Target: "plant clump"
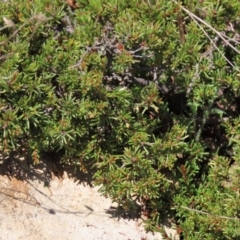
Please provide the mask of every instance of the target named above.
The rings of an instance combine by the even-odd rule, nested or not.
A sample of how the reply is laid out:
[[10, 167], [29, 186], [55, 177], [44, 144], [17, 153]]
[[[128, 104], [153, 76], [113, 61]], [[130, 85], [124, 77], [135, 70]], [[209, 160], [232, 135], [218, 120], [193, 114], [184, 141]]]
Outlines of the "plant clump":
[[13, 151], [23, 151], [37, 164], [45, 153], [57, 153], [63, 164], [76, 164], [84, 172], [89, 166], [95, 168], [95, 183], [101, 185], [101, 193], [110, 197], [125, 209], [137, 208], [145, 215], [146, 229], [164, 232], [161, 226], [162, 219], [167, 217], [184, 239], [240, 239], [240, 230], [239, 166], [240, 160], [239, 140], [240, 86], [240, 2], [236, 0], [208, 1], [178, 1], [152, 0], [140, 1], [96, 0], [82, 1], [40, 0], [28, 1], [4, 1], [0, 7], [1, 14], [0, 23], [0, 128], [1, 154], [9, 154]]

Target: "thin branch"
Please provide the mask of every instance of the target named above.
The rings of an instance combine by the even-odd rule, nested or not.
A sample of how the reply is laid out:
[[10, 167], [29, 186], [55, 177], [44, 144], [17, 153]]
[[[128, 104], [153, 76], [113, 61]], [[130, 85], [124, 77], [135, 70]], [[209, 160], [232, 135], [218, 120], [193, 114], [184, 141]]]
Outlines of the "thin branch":
[[[240, 44], [240, 42], [236, 40], [233, 38], [231, 38], [226, 35], [224, 34], [226, 33], [221, 33], [222, 35], [223, 36], [230, 41], [237, 43], [235, 44]], [[235, 36], [236, 36], [236, 35], [235, 34]]]
[[[240, 72], [240, 70], [235, 66], [226, 58], [222, 52], [217, 46], [214, 40], [213, 41], [210, 37], [200, 24], [190, 15], [190, 16], [193, 20], [199, 27], [207, 38], [209, 39], [211, 43], [218, 51], [227, 62], [237, 71]], [[206, 53], [202, 54], [202, 57], [204, 57], [204, 54]], [[221, 38], [219, 35], [217, 36]]]
[[199, 63], [197, 63], [195, 67], [196, 69], [195, 73], [190, 84], [189, 85], [187, 89], [187, 93], [188, 95], [191, 91], [195, 82], [197, 79], [198, 78], [200, 78], [199, 69]]
[[[231, 66], [237, 71], [240, 72], [239, 68], [238, 68], [230, 61], [226, 58], [222, 52], [217, 46], [207, 33], [199, 23], [199, 22], [203, 24], [217, 34], [217, 36], [223, 40], [226, 45], [228, 45], [232, 49], [239, 54], [240, 54], [240, 51], [231, 44], [230, 41], [232, 41], [236, 43], [240, 43], [234, 39], [230, 38], [224, 34], [218, 31], [202, 19], [197, 16], [181, 5], [180, 4], [180, 8], [188, 14], [191, 18], [199, 27], [207, 38], [209, 39], [212, 44], [218, 51], [222, 56], [229, 64]], [[179, 3], [174, 0], [174, 2], [178, 4]], [[202, 57], [204, 57], [203, 54]]]
[[[224, 38], [222, 34], [206, 22], [202, 19], [197, 16], [181, 5], [182, 6], [180, 6], [182, 10], [186, 12], [190, 17], [195, 19], [196, 20], [200, 22], [210, 29], [218, 35], [225, 43], [225, 44], [229, 46], [235, 51], [239, 54], [240, 54], [240, 51], [236, 48], [228, 41]], [[176, 1], [173, 2], [177, 3]]]
[[198, 210], [191, 208], [183, 206], [181, 206], [181, 208], [194, 212], [202, 214], [211, 216], [216, 217], [218, 217], [224, 219], [231, 220], [235, 220], [240, 221], [240, 218], [237, 217], [233, 218], [235, 217], [230, 217], [219, 215], [214, 214], [199, 210]]
[[4, 44], [11, 39], [19, 32], [27, 25], [31, 22], [37, 20], [37, 23], [36, 23], [39, 27], [40, 23], [53, 19], [51, 18], [49, 18], [44, 15], [45, 14], [39, 13], [41, 14], [37, 14], [32, 17], [29, 19], [24, 23], [16, 30], [10, 35], [6, 41], [0, 43], [0, 45]]

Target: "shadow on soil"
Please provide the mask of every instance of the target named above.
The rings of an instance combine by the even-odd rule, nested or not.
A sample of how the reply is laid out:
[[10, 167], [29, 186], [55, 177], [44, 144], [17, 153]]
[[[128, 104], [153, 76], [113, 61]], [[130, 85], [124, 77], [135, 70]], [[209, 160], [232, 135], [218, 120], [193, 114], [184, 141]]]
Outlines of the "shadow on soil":
[[33, 164], [31, 160], [26, 157], [15, 154], [11, 154], [10, 156], [2, 157], [0, 159], [0, 175], [5, 175], [10, 178], [14, 177], [19, 180], [23, 181], [30, 180], [37, 180], [44, 183], [45, 186], [49, 186], [53, 175], [61, 179], [64, 172], [67, 172], [69, 178], [89, 186], [93, 188], [93, 183], [92, 185], [94, 170], [92, 169], [87, 169], [87, 173], [83, 173], [78, 166], [73, 166], [62, 164], [60, 164], [60, 160], [56, 156], [47, 154], [43, 156], [38, 164]]
[[[39, 182], [43, 183], [45, 187], [51, 187], [51, 181], [53, 176], [61, 179], [65, 171], [69, 179], [73, 179], [73, 181], [86, 186], [93, 187], [93, 178], [94, 170], [89, 168], [85, 174], [80, 170], [78, 166], [72, 166], [68, 165], [60, 164], [58, 160], [53, 157], [47, 155], [42, 158], [39, 164], [32, 164], [32, 161], [22, 156], [15, 154], [11, 154], [10, 156], [0, 157], [0, 175], [5, 176], [10, 180], [14, 178], [22, 182], [26, 182], [39, 193], [41, 194], [50, 201], [54, 203], [57, 207], [63, 210], [58, 210], [47, 208], [42, 205], [34, 198], [27, 193], [19, 190], [0, 186], [0, 194], [13, 198], [14, 200], [21, 201], [27, 204], [38, 206], [45, 210], [50, 214], [62, 213], [79, 215], [77, 214], [95, 214], [99, 215], [98, 213], [94, 213], [94, 209], [87, 205], [83, 205], [87, 210], [83, 212], [73, 212], [66, 209], [61, 206], [52, 200], [51, 197], [42, 192], [38, 189], [34, 187], [31, 181], [36, 180]], [[108, 209], [102, 210], [112, 218], [137, 219], [141, 217], [140, 208], [136, 210], [126, 211], [120, 207], [114, 207], [112, 206]], [[25, 197], [21, 196], [25, 195]]]

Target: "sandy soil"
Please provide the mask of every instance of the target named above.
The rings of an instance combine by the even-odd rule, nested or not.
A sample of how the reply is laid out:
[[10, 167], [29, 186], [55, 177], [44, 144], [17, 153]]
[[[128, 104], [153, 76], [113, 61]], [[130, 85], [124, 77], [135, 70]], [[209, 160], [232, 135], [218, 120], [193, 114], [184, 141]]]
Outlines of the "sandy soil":
[[[98, 191], [98, 187], [93, 187], [91, 183], [91, 176], [87, 174], [83, 174], [77, 173], [68, 175], [70, 169], [62, 169], [61, 178], [57, 177], [59, 173], [55, 166], [50, 166], [42, 163], [37, 166], [31, 166], [24, 160], [20, 160], [15, 158], [1, 160], [0, 167], [0, 240], [56, 240], [79, 240], [83, 239], [94, 240], [144, 240], [163, 239], [160, 234], [145, 233], [141, 219], [134, 219], [133, 216], [129, 216], [118, 210], [111, 200], [101, 196]], [[175, 232], [167, 229], [169, 235]]]

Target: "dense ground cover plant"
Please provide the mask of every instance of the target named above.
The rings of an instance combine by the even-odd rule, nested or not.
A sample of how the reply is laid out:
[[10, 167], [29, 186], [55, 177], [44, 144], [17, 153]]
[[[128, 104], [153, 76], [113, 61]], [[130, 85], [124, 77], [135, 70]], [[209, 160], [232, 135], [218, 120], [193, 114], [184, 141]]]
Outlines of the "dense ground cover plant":
[[37, 163], [43, 154], [58, 152], [62, 163], [79, 165], [83, 172], [87, 166], [96, 168], [95, 178], [96, 184], [102, 184], [101, 191], [126, 209], [140, 207], [146, 218], [147, 228], [156, 231], [161, 231], [161, 218], [168, 216], [184, 239], [240, 239], [239, 220], [239, 164], [240, 158], [239, 143], [239, 91], [240, 83], [239, 79], [240, 5], [239, 1], [181, 1], [95, 0], [63, 1], [59, 0], [23, 1], [3, 1], [0, 6], [1, 17], [0, 22], [0, 127], [1, 153], [6, 154], [22, 149]]

